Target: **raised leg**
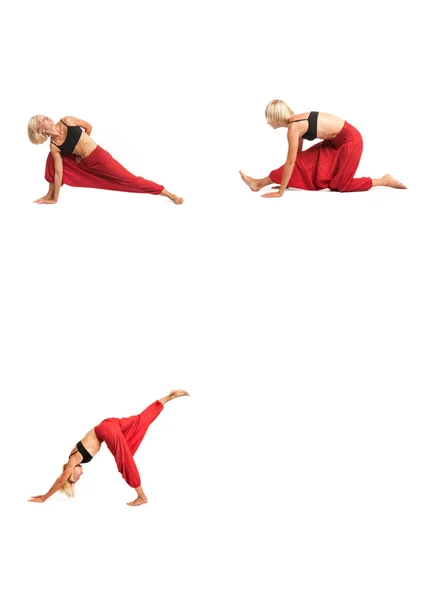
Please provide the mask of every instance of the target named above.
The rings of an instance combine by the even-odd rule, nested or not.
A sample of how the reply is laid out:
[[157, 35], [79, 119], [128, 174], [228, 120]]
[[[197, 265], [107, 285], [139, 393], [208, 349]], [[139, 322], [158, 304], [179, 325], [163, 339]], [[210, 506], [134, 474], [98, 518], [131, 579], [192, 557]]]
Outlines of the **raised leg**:
[[159, 402], [164, 405], [165, 404], [169, 401], [183, 396], [189, 396], [189, 395], [185, 390], [179, 389], [177, 390], [171, 390], [171, 391], [168, 395], [163, 398], [159, 399]]

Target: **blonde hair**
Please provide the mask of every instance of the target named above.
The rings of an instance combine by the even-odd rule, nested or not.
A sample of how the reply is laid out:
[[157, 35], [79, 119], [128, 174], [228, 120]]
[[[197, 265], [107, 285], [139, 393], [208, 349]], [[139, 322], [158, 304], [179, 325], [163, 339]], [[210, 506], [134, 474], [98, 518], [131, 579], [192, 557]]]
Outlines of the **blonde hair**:
[[28, 123], [28, 136], [30, 140], [33, 144], [41, 144], [45, 142], [48, 138], [48, 136], [39, 132], [37, 125], [36, 116], [33, 116]]
[[287, 126], [291, 117], [295, 114], [293, 110], [282, 100], [271, 100], [268, 104], [265, 110], [266, 119], [270, 122], [285, 126]]
[[[72, 479], [72, 473], [70, 476], [63, 485], [59, 488], [59, 492], [60, 492], [66, 495], [70, 498], [74, 497], [75, 493], [75, 483]], [[63, 467], [63, 471], [65, 470], [68, 465], [64, 463]]]

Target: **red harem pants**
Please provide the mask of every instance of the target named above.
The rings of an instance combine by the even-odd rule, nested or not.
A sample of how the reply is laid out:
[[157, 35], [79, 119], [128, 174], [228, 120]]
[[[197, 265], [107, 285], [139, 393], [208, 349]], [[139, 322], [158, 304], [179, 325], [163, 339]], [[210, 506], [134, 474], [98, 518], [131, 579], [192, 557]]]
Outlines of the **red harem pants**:
[[[348, 192], [369, 190], [372, 186], [372, 181], [370, 177], [354, 178], [363, 151], [363, 141], [360, 132], [347, 122], [333, 140], [325, 140], [312, 146], [298, 155], [295, 164], [288, 186], [308, 190], [318, 190], [328, 188], [333, 191]], [[281, 184], [284, 166], [272, 171], [269, 175], [273, 182]]]
[[100, 441], [105, 442], [108, 448], [114, 457], [119, 471], [125, 480], [131, 487], [136, 488], [140, 486], [140, 476], [133, 457], [145, 435], [149, 426], [158, 416], [163, 409], [163, 404], [159, 401], [155, 401], [142, 412], [138, 415], [122, 419], [110, 418], [103, 421], [97, 426], [94, 429], [96, 435]]
[[[106, 151], [97, 145], [94, 150], [78, 163], [75, 156], [62, 154], [63, 164], [63, 174], [62, 183], [75, 187], [84, 187], [138, 193], [160, 194], [165, 187], [156, 183], [134, 175], [127, 170]], [[54, 161], [51, 153], [48, 154], [44, 178], [51, 184], [54, 180]]]

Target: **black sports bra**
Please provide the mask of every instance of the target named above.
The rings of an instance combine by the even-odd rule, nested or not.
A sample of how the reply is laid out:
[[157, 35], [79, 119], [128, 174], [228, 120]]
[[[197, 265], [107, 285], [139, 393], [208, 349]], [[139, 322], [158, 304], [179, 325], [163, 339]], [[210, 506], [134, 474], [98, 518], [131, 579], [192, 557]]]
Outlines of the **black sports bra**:
[[83, 457], [83, 459], [80, 463], [87, 463], [91, 461], [93, 457], [86, 449], [83, 445], [81, 441], [78, 441], [76, 445], [77, 450], [69, 455], [69, 457], [76, 453], [76, 452], [80, 452]]
[[315, 140], [317, 137], [317, 121], [319, 113], [315, 111], [311, 111], [309, 117], [306, 119], [301, 119], [293, 121], [289, 121], [289, 124], [302, 121], [308, 121], [308, 128], [306, 132], [302, 136], [302, 138], [311, 141]]
[[50, 142], [53, 144], [62, 152], [67, 155], [71, 155], [75, 149], [76, 145], [77, 145], [82, 134], [82, 129], [78, 126], [74, 126], [70, 125], [68, 126], [61, 118], [61, 122], [67, 127], [67, 135], [63, 144], [59, 146], [52, 141]]

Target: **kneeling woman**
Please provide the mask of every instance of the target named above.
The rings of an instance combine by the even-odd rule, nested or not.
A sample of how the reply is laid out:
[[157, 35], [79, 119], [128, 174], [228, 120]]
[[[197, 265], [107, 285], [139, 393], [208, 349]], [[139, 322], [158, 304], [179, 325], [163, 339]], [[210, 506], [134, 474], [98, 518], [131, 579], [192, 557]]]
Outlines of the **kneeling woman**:
[[107, 152], [95, 143], [90, 137], [92, 126], [85, 121], [68, 116], [55, 124], [52, 119], [42, 115], [36, 115], [29, 120], [28, 127], [28, 135], [31, 142], [35, 144], [42, 144], [50, 137], [50, 153], [47, 158], [45, 177], [49, 184], [49, 192], [44, 196], [34, 202], [40, 204], [52, 204], [58, 201], [59, 193], [62, 183], [75, 187], [84, 187], [129, 192], [138, 193], [147, 193], [165, 196], [172, 200], [175, 204], [181, 204], [183, 199], [169, 192], [161, 185], [134, 175], [128, 171]]
[[[325, 113], [312, 112], [295, 115], [285, 102], [273, 99], [266, 107], [265, 114], [268, 124], [275, 129], [283, 127], [288, 129], [288, 152], [286, 163], [262, 179], [255, 179], [246, 175], [240, 171], [243, 181], [254, 191], [258, 191], [264, 187], [273, 183], [279, 184], [279, 191], [263, 194], [265, 198], [282, 196], [287, 187], [291, 187], [309, 190], [318, 190], [328, 188], [333, 191], [346, 192], [365, 191], [374, 186], [385, 186], [402, 189], [407, 187], [388, 174], [378, 179], [368, 177], [354, 178], [362, 154], [363, 146], [362, 136], [353, 126], [338, 117]], [[311, 141], [317, 138], [323, 140], [302, 152], [303, 138]]]
[[136, 506], [147, 503], [147, 499], [142, 488], [139, 474], [133, 457], [145, 435], [149, 426], [158, 416], [167, 402], [178, 397], [190, 395], [185, 390], [173, 390], [165, 397], [154, 402], [138, 415], [131, 417], [119, 419], [115, 418], [108, 418], [91, 430], [76, 444], [63, 468], [63, 472], [46, 494], [31, 497], [30, 502], [44, 502], [57, 491], [73, 496], [75, 484], [80, 478], [83, 472], [81, 464], [89, 462], [99, 451], [104, 441], [114, 457], [119, 471], [129, 486], [135, 489], [138, 497], [133, 501], [128, 503], [129, 506]]

